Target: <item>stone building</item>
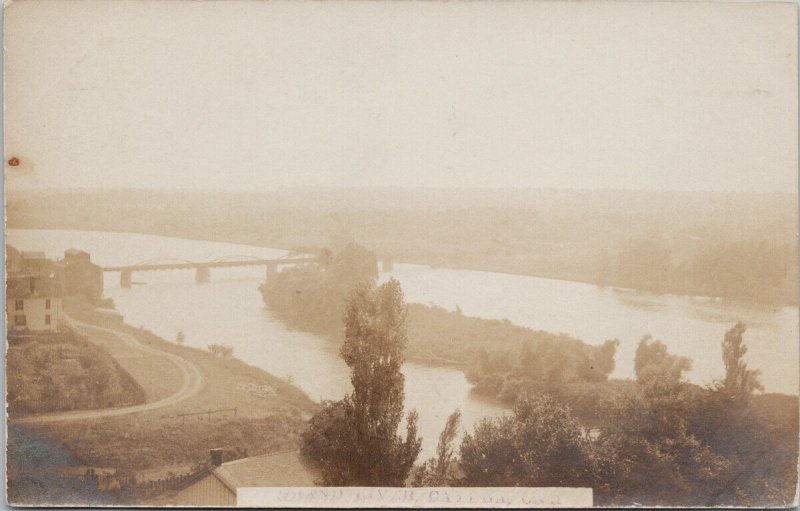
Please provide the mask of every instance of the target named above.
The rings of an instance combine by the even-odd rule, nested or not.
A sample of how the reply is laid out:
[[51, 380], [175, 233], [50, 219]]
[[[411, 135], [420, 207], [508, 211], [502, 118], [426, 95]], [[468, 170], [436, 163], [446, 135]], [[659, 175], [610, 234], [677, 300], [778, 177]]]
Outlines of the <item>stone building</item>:
[[86, 252], [75, 249], [65, 250], [64, 257], [60, 262], [61, 270], [63, 274], [65, 293], [70, 296], [79, 296], [95, 304], [99, 303], [102, 299], [104, 281], [102, 268], [91, 262], [90, 255]]

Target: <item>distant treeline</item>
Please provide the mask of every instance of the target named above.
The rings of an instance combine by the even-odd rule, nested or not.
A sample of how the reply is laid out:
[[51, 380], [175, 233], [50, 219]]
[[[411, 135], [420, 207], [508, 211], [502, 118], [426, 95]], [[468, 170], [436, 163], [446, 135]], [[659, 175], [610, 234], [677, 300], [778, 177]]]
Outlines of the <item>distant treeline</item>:
[[317, 249], [342, 240], [356, 240], [372, 248], [382, 260], [523, 274], [662, 292], [713, 296], [742, 301], [775, 304], [797, 304], [797, 196], [788, 194], [733, 194], [615, 191], [493, 190], [292, 189], [260, 193], [176, 192], [120, 190], [20, 193], [7, 197], [8, 226], [14, 228], [56, 228], [133, 232], [291, 249]]
[[[722, 297], [743, 302], [773, 304], [778, 303], [797, 304], [797, 268], [798, 256], [797, 241], [778, 243], [766, 239], [722, 242], [700, 250], [683, 260], [676, 260], [668, 243], [658, 238], [631, 238], [610, 263], [607, 255], [601, 255], [601, 263], [597, 283], [665, 293], [675, 293]], [[611, 265], [609, 271], [603, 271], [606, 265]]]

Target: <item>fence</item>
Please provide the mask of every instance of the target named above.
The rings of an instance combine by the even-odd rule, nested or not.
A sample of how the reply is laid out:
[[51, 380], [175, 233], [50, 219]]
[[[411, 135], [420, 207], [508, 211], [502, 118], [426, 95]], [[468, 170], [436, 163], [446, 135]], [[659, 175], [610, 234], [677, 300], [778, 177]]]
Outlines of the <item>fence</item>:
[[202, 467], [185, 474], [175, 475], [147, 481], [137, 481], [132, 475], [115, 473], [101, 474], [96, 473], [94, 469], [88, 469], [84, 475], [76, 477], [82, 487], [90, 493], [106, 495], [116, 501], [131, 503], [139, 502], [150, 497], [170, 491], [179, 491], [202, 479], [210, 473], [210, 467]]
[[233, 412], [233, 416], [236, 417], [238, 412], [237, 408], [227, 408], [225, 409], [220, 409], [189, 413], [177, 414], [177, 417], [180, 417], [182, 419], [182, 423], [186, 423], [185, 422], [186, 417], [196, 416], [207, 415], [210, 421], [212, 414], [229, 412]]
[[151, 494], [162, 493], [166, 491], [174, 491], [183, 489], [198, 481], [211, 472], [207, 467], [196, 472], [148, 481], [137, 484], [136, 487], [140, 493]]

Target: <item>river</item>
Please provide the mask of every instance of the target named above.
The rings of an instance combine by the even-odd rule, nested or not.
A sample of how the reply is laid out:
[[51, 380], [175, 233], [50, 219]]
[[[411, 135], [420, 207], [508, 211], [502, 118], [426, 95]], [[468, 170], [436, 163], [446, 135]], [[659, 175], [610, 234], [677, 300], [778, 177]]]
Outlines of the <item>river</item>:
[[[451, 310], [459, 306], [465, 315], [502, 319], [540, 330], [565, 333], [596, 345], [612, 337], [620, 340], [614, 377], [632, 377], [636, 343], [646, 333], [666, 343], [670, 351], [693, 359], [689, 380], [702, 384], [723, 375], [720, 344], [725, 331], [739, 319], [747, 324], [748, 364], [763, 371], [762, 380], [768, 392], [798, 393], [798, 308], [734, 303], [716, 299], [646, 293], [543, 278], [465, 270], [435, 269], [420, 265], [394, 264], [394, 271], [380, 274], [382, 281], [392, 276], [400, 280], [408, 302], [434, 303]], [[169, 340], [182, 330], [188, 345], [204, 348], [213, 342], [231, 345], [237, 358], [291, 381], [314, 399], [339, 399], [350, 388], [348, 371], [332, 343], [318, 336], [288, 329], [264, 306], [258, 287], [264, 280], [264, 268], [212, 269], [210, 283], [197, 284], [191, 271], [142, 272], [133, 274], [134, 286], [128, 290], [120, 287], [117, 274], [106, 274], [105, 295], [112, 298], [128, 324], [142, 326]], [[204, 261], [226, 256], [283, 257], [285, 250], [137, 234], [55, 230], [7, 230], [7, 242], [22, 250], [42, 250], [51, 258], [62, 258], [65, 248], [78, 248], [90, 252], [94, 262], [102, 266], [132, 264], [160, 257]], [[422, 457], [431, 456], [446, 418], [456, 408], [461, 409], [466, 430], [481, 417], [504, 413], [504, 409], [470, 395], [470, 387], [460, 370], [405, 363], [406, 405], [420, 412], [419, 429], [425, 440]]]

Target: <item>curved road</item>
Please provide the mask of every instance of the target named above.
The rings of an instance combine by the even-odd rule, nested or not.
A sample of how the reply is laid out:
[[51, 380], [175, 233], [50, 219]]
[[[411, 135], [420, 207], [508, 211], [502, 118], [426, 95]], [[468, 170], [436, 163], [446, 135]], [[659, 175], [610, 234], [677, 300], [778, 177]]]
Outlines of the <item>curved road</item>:
[[117, 336], [120, 340], [132, 347], [141, 351], [168, 359], [179, 369], [183, 377], [183, 383], [179, 390], [173, 394], [157, 401], [124, 407], [86, 410], [80, 410], [34, 415], [12, 420], [11, 423], [25, 424], [94, 419], [124, 415], [152, 410], [177, 403], [198, 393], [203, 388], [203, 377], [195, 365], [176, 355], [142, 344], [132, 335], [112, 329], [89, 324], [67, 317], [67, 322], [78, 330], [82, 330], [86, 334], [96, 331]]

